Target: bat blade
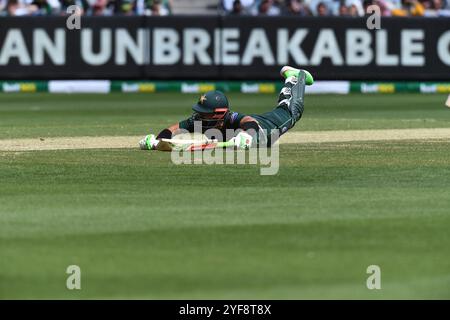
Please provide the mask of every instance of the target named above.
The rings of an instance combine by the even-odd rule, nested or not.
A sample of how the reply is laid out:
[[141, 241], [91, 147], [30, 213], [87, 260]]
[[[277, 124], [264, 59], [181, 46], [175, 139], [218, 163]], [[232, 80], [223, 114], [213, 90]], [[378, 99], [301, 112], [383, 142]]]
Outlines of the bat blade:
[[221, 148], [234, 147], [234, 140], [229, 140], [231, 141], [221, 142], [206, 143], [199, 145], [191, 145], [187, 151], [197, 151], [213, 149], [217, 148]]
[[214, 139], [204, 141], [194, 140], [170, 139], [166, 139], [164, 138], [158, 143], [157, 150], [162, 151], [185, 151], [189, 152], [198, 151], [208, 150], [216, 148], [223, 148], [227, 147], [234, 146], [234, 141], [232, 140], [225, 142], [218, 142], [218, 140]]
[[201, 151], [211, 149], [213, 149], [217, 147], [217, 143], [204, 143], [206, 144], [197, 145], [193, 144], [188, 147], [185, 151]]
[[199, 140], [177, 139], [167, 139], [163, 138], [160, 143], [168, 144], [171, 148], [171, 150], [178, 151], [196, 151], [210, 149], [215, 148], [218, 142], [219, 141], [215, 139], [203, 140]]
[[219, 141], [216, 139], [196, 140], [194, 139], [174, 139], [176, 138], [171, 139], [163, 138], [162, 141], [167, 142], [173, 145], [179, 145], [194, 144], [201, 145], [199, 144], [212, 143], [216, 143]]

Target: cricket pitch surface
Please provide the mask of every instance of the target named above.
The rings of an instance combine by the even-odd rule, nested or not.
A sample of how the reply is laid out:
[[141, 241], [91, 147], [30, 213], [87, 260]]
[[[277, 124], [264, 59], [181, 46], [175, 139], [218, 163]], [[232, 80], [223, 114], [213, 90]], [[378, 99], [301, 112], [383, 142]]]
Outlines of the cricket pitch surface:
[[[450, 140], [450, 128], [421, 128], [419, 129], [388, 129], [366, 130], [345, 130], [317, 131], [289, 132], [280, 138], [280, 143], [285, 144], [300, 144], [317, 143], [367, 141], [406, 140]], [[63, 137], [41, 138], [11, 139], [0, 139], [0, 151], [28, 151], [61, 150], [94, 149], [110, 149], [137, 148], [137, 143], [143, 136], [100, 136], [98, 137]]]

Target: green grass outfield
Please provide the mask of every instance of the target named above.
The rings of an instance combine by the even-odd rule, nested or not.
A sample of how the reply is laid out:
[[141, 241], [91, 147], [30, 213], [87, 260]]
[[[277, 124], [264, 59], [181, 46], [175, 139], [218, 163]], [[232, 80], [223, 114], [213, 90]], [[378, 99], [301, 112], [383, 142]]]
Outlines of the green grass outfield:
[[[377, 299], [388, 298], [450, 298], [450, 140], [406, 141], [297, 144], [281, 144], [280, 149], [280, 171], [276, 176], [261, 176], [257, 165], [173, 165], [169, 153], [140, 151], [136, 149], [109, 149], [12, 152], [0, 151], [0, 298], [152, 298], [260, 299], [349, 298]], [[47, 94], [0, 94], [0, 139], [34, 137], [132, 135], [155, 132], [189, 114], [189, 108], [198, 95], [165, 94], [53, 95]], [[444, 107], [445, 95], [394, 94], [387, 95], [307, 96], [304, 117], [294, 130], [335, 130], [409, 128], [450, 128], [450, 110]], [[275, 104], [276, 96], [229, 94], [234, 109], [245, 113], [264, 112]], [[81, 266], [81, 291], [66, 290], [66, 267], [73, 264]], [[381, 290], [368, 290], [366, 268], [370, 265], [381, 266]]]

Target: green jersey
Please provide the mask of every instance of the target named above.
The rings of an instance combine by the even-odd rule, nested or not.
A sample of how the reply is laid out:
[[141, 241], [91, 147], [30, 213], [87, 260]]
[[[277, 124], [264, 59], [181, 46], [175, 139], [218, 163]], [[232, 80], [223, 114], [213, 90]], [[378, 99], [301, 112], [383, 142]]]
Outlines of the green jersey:
[[[223, 128], [219, 129], [222, 133], [225, 138], [224, 132], [225, 134], [226, 129], [231, 129], [236, 130], [240, 128], [240, 124], [241, 120], [247, 115], [235, 112], [230, 112], [230, 113], [224, 120]], [[195, 126], [195, 121], [196, 121], [193, 114], [192, 116], [187, 119], [184, 120], [179, 122], [179, 126], [180, 128], [188, 131], [189, 132], [194, 132]], [[206, 133], [204, 132], [208, 130], [206, 128], [202, 127], [202, 133]], [[197, 120], [197, 122], [201, 122], [199, 121]]]
[[[264, 138], [258, 135], [258, 141], [266, 141], [269, 146], [272, 141], [272, 136], [274, 132], [279, 135], [287, 131], [287, 130], [291, 125], [292, 118], [289, 112], [283, 108], [277, 108], [271, 111], [261, 114], [248, 114], [258, 122], [260, 129], [263, 129]], [[230, 114], [225, 118], [224, 123], [221, 129], [217, 129], [221, 132], [222, 137], [216, 137], [204, 128], [202, 126], [202, 133], [206, 133], [209, 138], [222, 138], [219, 140], [228, 140], [233, 138], [227, 135], [227, 129], [237, 130], [241, 128], [240, 125], [241, 120], [248, 115], [236, 112], [230, 112]], [[179, 127], [190, 132], [194, 132], [194, 127], [195, 121], [194, 116], [189, 117], [189, 118], [179, 122]]]

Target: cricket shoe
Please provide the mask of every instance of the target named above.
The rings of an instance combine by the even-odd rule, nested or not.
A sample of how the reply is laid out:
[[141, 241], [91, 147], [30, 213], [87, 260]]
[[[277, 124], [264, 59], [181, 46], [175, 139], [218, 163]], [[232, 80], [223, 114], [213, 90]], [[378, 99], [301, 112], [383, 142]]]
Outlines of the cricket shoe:
[[308, 85], [308, 86], [313, 84], [314, 82], [314, 80], [311, 74], [307, 71], [303, 69], [300, 69], [294, 68], [290, 66], [284, 66], [280, 71], [280, 75], [284, 78], [286, 79], [293, 76], [298, 78], [299, 73], [302, 71], [305, 73], [305, 84]]

